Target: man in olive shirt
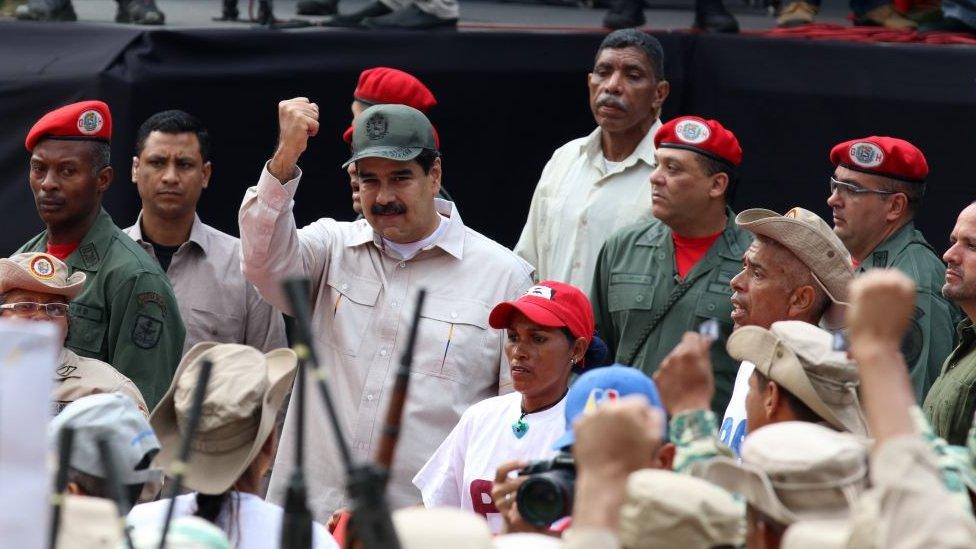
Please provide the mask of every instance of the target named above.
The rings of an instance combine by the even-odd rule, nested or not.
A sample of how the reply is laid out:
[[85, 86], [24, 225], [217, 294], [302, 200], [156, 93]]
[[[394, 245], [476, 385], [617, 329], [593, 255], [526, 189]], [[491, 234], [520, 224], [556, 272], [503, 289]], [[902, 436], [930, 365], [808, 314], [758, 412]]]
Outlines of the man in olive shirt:
[[114, 224], [111, 217], [101, 207], [102, 198], [112, 182], [113, 170], [109, 163], [109, 141], [111, 137], [111, 115], [106, 104], [99, 101], [86, 101], [62, 107], [45, 115], [30, 130], [25, 143], [27, 150], [31, 152], [29, 178], [37, 209], [47, 229], [20, 247], [20, 252], [45, 252], [61, 259], [75, 272], [85, 272], [87, 279], [86, 287], [71, 304], [69, 310], [71, 329], [65, 345], [77, 354], [107, 362], [131, 379], [141, 391], [151, 410], [167, 389], [180, 359], [184, 341], [185, 331], [171, 286], [156, 262]]
[[729, 400], [738, 365], [725, 351], [725, 340], [732, 330], [730, 280], [740, 271], [742, 257], [752, 240], [751, 234], [736, 227], [735, 216], [726, 203], [734, 184], [734, 175], [743, 155], [736, 137], [716, 121], [692, 117], [681, 117], [664, 124], [655, 136], [657, 166], [651, 176], [654, 221], [623, 230], [610, 237], [599, 254], [591, 296], [598, 330], [604, 337], [617, 362], [634, 366], [650, 375], [686, 332], [713, 318], [719, 321], [721, 342], [713, 345], [711, 354], [717, 388], [711, 408], [719, 415], [724, 412]]
[[976, 328], [973, 323], [976, 318], [976, 203], [972, 203], [960, 213], [950, 237], [950, 246], [943, 256], [948, 265], [942, 290], [943, 295], [961, 307], [967, 318], [958, 325], [959, 344], [945, 362], [940, 375], [932, 386], [924, 402], [923, 409], [936, 434], [951, 444], [962, 445], [966, 443], [967, 434], [973, 422], [976, 409]]
[[956, 342], [954, 327], [961, 319], [960, 311], [940, 293], [945, 274], [945, 267], [933, 248], [914, 226], [913, 219], [923, 197], [928, 166], [923, 153], [909, 142], [896, 138], [872, 136], [838, 144], [831, 150], [830, 160], [836, 167], [830, 179], [831, 193], [826, 203], [832, 208], [834, 231], [850, 252], [860, 273], [872, 268], [896, 268], [906, 273], [916, 284], [917, 294], [913, 318], [902, 345], [902, 351], [908, 364], [917, 401], [921, 403]]

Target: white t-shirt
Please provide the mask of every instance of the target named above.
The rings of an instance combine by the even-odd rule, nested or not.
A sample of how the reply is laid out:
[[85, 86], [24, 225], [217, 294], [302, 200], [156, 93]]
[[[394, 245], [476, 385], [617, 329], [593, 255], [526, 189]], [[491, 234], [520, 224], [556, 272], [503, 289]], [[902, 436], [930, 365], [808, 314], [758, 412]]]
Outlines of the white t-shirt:
[[755, 368], [754, 364], [744, 360], [740, 365], [735, 381], [731, 397], [721, 424], [719, 428], [719, 439], [739, 456], [742, 442], [748, 432], [745, 402], [749, 389], [749, 380]]
[[491, 485], [498, 465], [511, 460], [536, 460], [549, 458], [555, 454], [552, 446], [565, 430], [565, 397], [552, 408], [524, 417], [528, 429], [521, 439], [515, 437], [512, 426], [521, 416], [521, 393], [515, 392], [486, 399], [468, 408], [452, 431], [412, 481], [420, 489], [425, 507], [445, 506], [459, 508], [480, 514], [486, 518], [494, 534], [501, 531], [503, 520], [491, 499]]
[[415, 242], [402, 244], [383, 238], [384, 245], [389, 248], [395, 251], [399, 256], [405, 260], [411, 259], [415, 256], [422, 250], [434, 244], [446, 230], [450, 223], [449, 219], [442, 215], [438, 214], [440, 221], [439, 225], [432, 234], [421, 240]]
[[[238, 518], [231, 531], [229, 537], [236, 549], [265, 549], [279, 547], [281, 540], [281, 524], [284, 512], [281, 507], [267, 502], [256, 495], [242, 492], [234, 492], [238, 497]], [[127, 518], [128, 524], [136, 528], [162, 527], [170, 500], [166, 499], [135, 506], [130, 512]], [[313, 549], [338, 549], [338, 545], [322, 524], [312, 522]], [[177, 496], [173, 518], [195, 514], [197, 510], [196, 493]], [[227, 512], [225, 508], [217, 519], [218, 525], [227, 533]]]

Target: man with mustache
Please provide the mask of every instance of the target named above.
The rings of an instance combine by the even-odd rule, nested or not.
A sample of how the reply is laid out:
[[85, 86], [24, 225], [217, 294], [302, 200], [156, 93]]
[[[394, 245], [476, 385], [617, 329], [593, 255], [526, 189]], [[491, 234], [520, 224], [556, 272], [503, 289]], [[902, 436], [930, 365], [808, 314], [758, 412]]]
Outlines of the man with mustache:
[[961, 211], [950, 237], [950, 246], [942, 257], [948, 264], [941, 293], [961, 308], [967, 317], [958, 325], [959, 344], [951, 353], [942, 368], [941, 375], [936, 379], [924, 401], [923, 409], [936, 434], [951, 444], [962, 445], [966, 443], [967, 434], [973, 422], [976, 409], [976, 329], [973, 324], [976, 317], [976, 201]]
[[45, 252], [65, 262], [73, 272], [84, 271], [87, 281], [84, 290], [71, 302], [69, 310], [71, 329], [64, 346], [80, 355], [109, 363], [134, 382], [151, 410], [168, 388], [181, 356], [185, 333], [179, 310], [169, 282], [157, 263], [117, 227], [101, 205], [103, 196], [111, 184], [114, 173], [110, 164], [111, 114], [107, 105], [100, 101], [84, 101], [62, 107], [46, 114], [29, 130], [25, 145], [30, 154], [29, 181], [38, 212], [47, 229], [21, 247], [17, 252]]
[[588, 78], [590, 107], [598, 126], [589, 136], [574, 140], [556, 150], [544, 169], [533, 196], [527, 220], [515, 249], [516, 253], [536, 267], [540, 278], [566, 282], [581, 288], [590, 288], [597, 255], [607, 237], [615, 231], [632, 224], [652, 220], [650, 188], [647, 182], [655, 164], [653, 139], [660, 125], [660, 111], [670, 89], [663, 72], [664, 52], [656, 39], [635, 29], [615, 31], [607, 36], [599, 47], [593, 69]]
[[[263, 168], [258, 184], [247, 191], [240, 212], [243, 272], [267, 300], [286, 313], [292, 312], [279, 283], [295, 275], [311, 278], [310, 300], [323, 368], [327, 368], [339, 423], [358, 463], [372, 458], [380, 440], [389, 394], [410, 328], [417, 291], [425, 287], [428, 293], [420, 322], [409, 392], [387, 494], [393, 508], [421, 504], [421, 494], [411, 481], [468, 407], [482, 399], [513, 391], [509, 368], [503, 353], [505, 332], [489, 330], [488, 313], [496, 303], [516, 298], [531, 286], [532, 268], [507, 249], [465, 226], [454, 203], [436, 198], [444, 169], [429, 120], [419, 111], [403, 105], [375, 105], [363, 111], [354, 121], [349, 163], [356, 162], [361, 183], [360, 198], [365, 219], [346, 223], [324, 218], [298, 230], [292, 210], [301, 173], [296, 163], [319, 128], [319, 107], [304, 97], [279, 103], [279, 144], [273, 157]], [[345, 502], [345, 473], [331, 434], [307, 439], [307, 454], [317, 456], [314, 465], [306, 466], [311, 508], [317, 520], [324, 522]], [[293, 462], [295, 423], [287, 420], [269, 489], [270, 500], [281, 503]], [[319, 398], [309, 398], [308, 431], [332, 433], [326, 412]]]
[[202, 341], [247, 344], [265, 352], [287, 346], [283, 316], [260, 297], [254, 287], [245, 281], [240, 269], [240, 240], [204, 224], [195, 212], [203, 190], [209, 186], [212, 170], [209, 132], [196, 117], [178, 109], [155, 113], [140, 126], [136, 140], [136, 154], [132, 160], [132, 181], [136, 184], [142, 203], [142, 209], [135, 223], [124, 231], [149, 254], [157, 260], [171, 282], [186, 328], [185, 351]]
[[961, 319], [960, 311], [940, 292], [945, 279], [945, 266], [913, 223], [915, 213], [921, 205], [928, 168], [924, 155], [918, 148], [905, 140], [889, 137], [872, 136], [839, 143], [830, 151], [830, 160], [836, 166], [829, 182], [831, 192], [826, 203], [832, 208], [834, 231], [850, 252], [858, 273], [871, 268], [898, 268], [914, 280], [917, 288], [915, 311], [902, 347], [910, 373], [917, 401], [921, 404], [956, 342], [954, 327]]
[[736, 172], [742, 158], [742, 150], [735, 136], [716, 121], [687, 115], [664, 124], [655, 136], [657, 166], [651, 176], [654, 220], [622, 230], [609, 238], [599, 254], [590, 298], [594, 308], [597, 328], [617, 362], [637, 367], [649, 375], [655, 372], [662, 360], [681, 339], [684, 332], [697, 329], [706, 319], [718, 320], [721, 343], [713, 346], [712, 354], [717, 390], [710, 404], [717, 415], [723, 413], [729, 401], [738, 365], [726, 352], [724, 343], [732, 328], [729, 282], [741, 268], [741, 258], [752, 240], [750, 234], [736, 226], [734, 213], [727, 205], [728, 198], [734, 191]]

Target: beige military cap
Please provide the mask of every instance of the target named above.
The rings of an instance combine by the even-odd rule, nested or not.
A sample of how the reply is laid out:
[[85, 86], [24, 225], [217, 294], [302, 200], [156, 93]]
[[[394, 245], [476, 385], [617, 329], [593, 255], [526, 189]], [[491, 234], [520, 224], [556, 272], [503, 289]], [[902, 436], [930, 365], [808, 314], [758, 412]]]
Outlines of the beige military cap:
[[19, 253], [7, 258], [0, 259], [0, 293], [17, 289], [64, 296], [69, 300], [74, 299], [82, 290], [87, 276], [82, 272], [70, 273], [70, 268], [64, 263], [55, 257], [45, 253]]
[[73, 549], [77, 548], [96, 549], [117, 549], [122, 538], [121, 523], [117, 507], [111, 500], [101, 498], [73, 495], [66, 495], [62, 505], [61, 525], [58, 534], [57, 549]]
[[833, 350], [833, 338], [830, 333], [811, 324], [799, 321], [780, 321], [772, 324], [769, 330], [756, 326], [745, 326], [733, 332], [727, 341], [727, 350], [734, 359], [752, 362], [758, 371], [790, 392], [833, 427], [864, 437], [868, 431], [865, 417], [858, 398], [859, 376], [857, 365], [843, 352]]
[[868, 479], [867, 451], [862, 443], [851, 434], [837, 432], [821, 425], [805, 422], [780, 422], [763, 427], [747, 436], [742, 446], [741, 464], [731, 458], [720, 457], [692, 466], [696, 475], [743, 496], [753, 507], [783, 525], [790, 525], [801, 520], [840, 519], [848, 517], [855, 502], [867, 487]]
[[736, 216], [736, 225], [755, 234], [766, 236], [788, 248], [810, 269], [813, 276], [834, 303], [846, 303], [848, 295], [847, 286], [854, 277], [854, 269], [850, 254], [828, 224], [816, 214], [806, 209], [796, 207], [781, 215], [769, 210], [756, 208], [743, 211]]
[[403, 549], [424, 549], [441, 548], [464, 549], [493, 549], [492, 538], [490, 529], [487, 523], [481, 516], [460, 509], [443, 507], [426, 509], [421, 507], [412, 507], [398, 510], [393, 513], [393, 523]]
[[690, 476], [662, 470], [644, 469], [632, 473], [628, 478], [625, 501], [620, 512], [620, 534], [621, 544], [628, 549], [667, 549], [679, 547], [690, 549], [705, 549], [721, 545], [740, 546], [744, 541], [744, 522], [741, 507], [729, 492], [709, 482]]
[[297, 357], [291, 349], [276, 349], [266, 354], [246, 345], [202, 342], [195, 345], [181, 360], [169, 389], [150, 416], [150, 421], [162, 446], [153, 463], [159, 467], [168, 468], [178, 455], [182, 430], [189, 414], [193, 395], [204, 359], [211, 359], [213, 367], [197, 432], [191, 442], [192, 458], [184, 477], [184, 486], [205, 494], [220, 494], [230, 489], [255, 458], [274, 427], [276, 418], [292, 385], [296, 373]]

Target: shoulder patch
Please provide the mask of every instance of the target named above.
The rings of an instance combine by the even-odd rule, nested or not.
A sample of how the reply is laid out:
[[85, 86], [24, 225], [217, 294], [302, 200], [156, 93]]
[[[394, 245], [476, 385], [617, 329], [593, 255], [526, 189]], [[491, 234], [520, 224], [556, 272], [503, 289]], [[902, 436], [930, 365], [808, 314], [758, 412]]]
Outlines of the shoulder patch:
[[160, 320], [139, 313], [136, 317], [131, 334], [131, 338], [134, 344], [143, 349], [150, 349], [155, 347], [158, 343], [163, 331], [163, 324]]
[[150, 303], [157, 305], [165, 316], [167, 312], [167, 307], [162, 297], [156, 292], [150, 291], [137, 294], [137, 299], [140, 309]]
[[883, 268], [887, 266], [888, 262], [888, 251], [880, 251], [872, 254], [872, 260], [873, 266], [879, 268]]
[[83, 246], [78, 250], [84, 263], [85, 263], [86, 268], [92, 269], [98, 264], [99, 256], [95, 247], [94, 243], [90, 242]]

